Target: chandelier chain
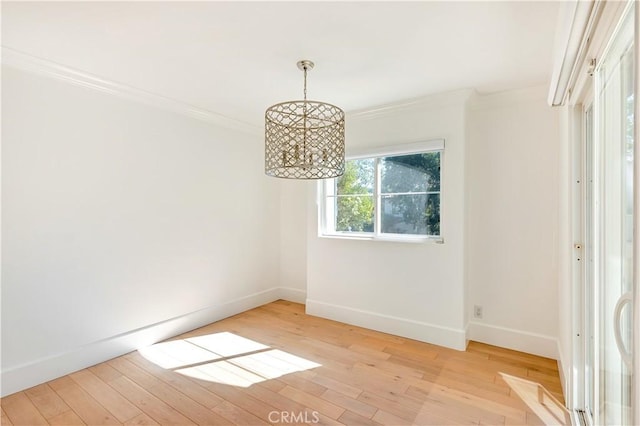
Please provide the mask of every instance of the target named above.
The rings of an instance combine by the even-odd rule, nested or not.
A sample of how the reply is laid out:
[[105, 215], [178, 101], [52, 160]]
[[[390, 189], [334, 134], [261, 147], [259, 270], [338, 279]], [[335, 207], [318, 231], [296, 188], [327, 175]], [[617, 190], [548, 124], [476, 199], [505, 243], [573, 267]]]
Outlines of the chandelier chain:
[[307, 68], [305, 65], [304, 70], [304, 99], [306, 102], [307, 98]]

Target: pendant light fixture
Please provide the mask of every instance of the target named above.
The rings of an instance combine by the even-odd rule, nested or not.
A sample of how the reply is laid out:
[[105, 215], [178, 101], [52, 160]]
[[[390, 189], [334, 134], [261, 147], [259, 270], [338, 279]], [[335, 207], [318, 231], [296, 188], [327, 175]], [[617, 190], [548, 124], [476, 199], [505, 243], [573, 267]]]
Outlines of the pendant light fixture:
[[345, 126], [344, 111], [336, 106], [323, 102], [307, 100], [307, 71], [314, 67], [314, 63], [308, 60], [302, 60], [297, 63], [298, 68], [304, 72], [304, 100], [287, 101], [273, 105], [265, 111], [265, 173], [269, 176], [294, 179], [321, 179], [341, 176], [344, 171], [345, 141], [344, 132]]

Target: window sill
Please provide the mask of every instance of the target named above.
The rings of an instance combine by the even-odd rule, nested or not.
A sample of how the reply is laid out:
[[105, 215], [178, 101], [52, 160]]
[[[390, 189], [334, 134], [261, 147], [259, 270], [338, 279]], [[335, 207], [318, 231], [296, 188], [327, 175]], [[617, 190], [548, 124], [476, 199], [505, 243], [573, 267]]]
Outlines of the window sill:
[[444, 244], [444, 239], [441, 237], [429, 237], [407, 236], [379, 236], [363, 234], [319, 234], [320, 239], [321, 238], [351, 240], [371, 241], [382, 242], [409, 243], [430, 244]]

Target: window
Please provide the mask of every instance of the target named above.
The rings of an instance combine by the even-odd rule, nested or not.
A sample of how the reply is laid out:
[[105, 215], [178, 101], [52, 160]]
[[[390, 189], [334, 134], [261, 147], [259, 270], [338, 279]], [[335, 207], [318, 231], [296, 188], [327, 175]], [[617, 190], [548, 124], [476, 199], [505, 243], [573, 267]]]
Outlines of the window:
[[439, 140], [405, 146], [405, 149], [385, 150], [352, 158], [346, 161], [344, 175], [339, 178], [325, 180], [323, 184], [323, 195], [321, 205], [321, 226], [323, 235], [350, 237], [402, 239], [424, 239], [431, 238], [440, 239], [441, 158], [444, 147], [444, 141]]

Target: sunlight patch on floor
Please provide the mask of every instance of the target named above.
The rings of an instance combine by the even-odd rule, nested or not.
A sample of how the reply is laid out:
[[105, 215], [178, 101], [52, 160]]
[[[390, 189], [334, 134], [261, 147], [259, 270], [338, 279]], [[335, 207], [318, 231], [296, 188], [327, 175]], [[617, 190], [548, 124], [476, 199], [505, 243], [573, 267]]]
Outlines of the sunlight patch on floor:
[[159, 366], [196, 379], [241, 387], [248, 387], [256, 383], [280, 377], [284, 375], [320, 367], [321, 365], [308, 360], [228, 332], [222, 332], [160, 343], [138, 350], [143, 357]]
[[210, 334], [184, 339], [189, 343], [218, 354], [224, 357], [230, 357], [252, 352], [268, 349], [270, 347], [265, 345], [229, 332], [219, 332], [221, 333]]
[[234, 386], [243, 387], [248, 387], [254, 384], [267, 380], [267, 377], [255, 374], [242, 368], [238, 367], [227, 361], [221, 361], [201, 365], [196, 367], [192, 367], [175, 370], [178, 373], [201, 380]]
[[500, 374], [504, 380], [509, 386], [531, 410], [535, 414], [536, 414], [545, 425], [571, 425], [571, 421], [569, 412], [561, 402], [560, 402], [539, 383], [534, 382], [500, 372]]
[[167, 369], [172, 369], [188, 365], [197, 364], [222, 358], [222, 355], [210, 351], [195, 345], [185, 340], [175, 340], [156, 344], [139, 350], [139, 353], [148, 360], [161, 367]]

